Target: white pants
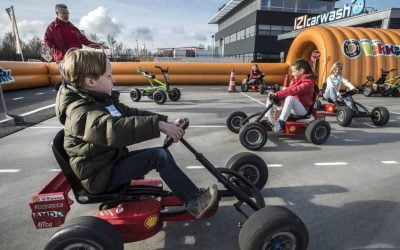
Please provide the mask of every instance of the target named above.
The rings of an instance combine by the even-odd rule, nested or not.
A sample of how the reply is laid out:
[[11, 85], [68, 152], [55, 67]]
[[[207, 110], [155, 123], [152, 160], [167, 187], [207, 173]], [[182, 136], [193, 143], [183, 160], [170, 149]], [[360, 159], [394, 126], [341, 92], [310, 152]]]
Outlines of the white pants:
[[[307, 111], [303, 105], [299, 100], [292, 96], [287, 96], [284, 101], [283, 107], [281, 113], [279, 117], [279, 120], [286, 121], [291, 113], [298, 116], [302, 116], [307, 114]], [[276, 107], [272, 107], [265, 115], [271, 122], [274, 122], [275, 120], [273, 116], [276, 109]], [[269, 106], [271, 102], [270, 98], [267, 98], [266, 106]]]
[[[337, 102], [338, 91], [334, 88], [327, 88], [324, 94], [323, 95], [324, 98], [328, 100], [329, 99], [330, 99], [334, 102]], [[349, 96], [344, 98], [343, 99], [343, 100], [348, 107], [353, 108], [352, 101], [351, 97]]]

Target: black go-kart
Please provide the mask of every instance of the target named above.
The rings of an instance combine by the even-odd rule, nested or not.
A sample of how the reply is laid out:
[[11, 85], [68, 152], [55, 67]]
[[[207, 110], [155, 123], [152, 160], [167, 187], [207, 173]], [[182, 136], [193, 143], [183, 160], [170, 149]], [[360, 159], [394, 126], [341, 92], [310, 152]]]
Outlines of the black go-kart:
[[264, 94], [268, 92], [269, 91], [276, 91], [280, 90], [280, 88], [279, 84], [269, 85], [264, 81], [264, 75], [262, 75], [262, 77], [258, 79], [252, 79], [255, 81], [251, 81], [250, 78], [250, 73], [249, 75], [248, 73], [247, 78], [243, 79], [243, 81], [241, 85], [241, 91], [243, 92], [247, 92], [250, 90], [257, 91], [261, 94]]
[[[65, 218], [74, 202], [68, 196], [71, 188], [77, 202], [83, 204], [99, 203], [99, 211], [93, 216], [81, 216], [70, 220], [60, 229], [53, 234], [46, 244], [45, 249], [108, 249], [119, 250], [123, 249], [123, 243], [138, 241], [151, 237], [161, 230], [164, 222], [183, 221], [195, 221], [196, 219], [183, 208], [183, 204], [172, 192], [164, 190], [161, 180], [155, 179], [144, 179], [134, 180], [128, 185], [116, 191], [100, 194], [91, 194], [86, 191], [70, 167], [68, 157], [63, 147], [64, 131], [60, 131], [55, 137], [52, 146], [55, 157], [62, 170], [38, 193], [33, 196], [30, 205], [32, 212], [32, 218], [37, 229], [57, 227], [64, 224]], [[235, 197], [238, 201], [233, 205], [237, 211], [243, 215], [244, 223], [239, 223], [239, 245], [241, 250], [288, 249], [306, 250], [308, 245], [308, 231], [302, 220], [287, 208], [278, 206], [266, 206], [260, 191], [266, 184], [268, 177], [268, 171], [267, 166], [263, 159], [252, 153], [247, 152], [236, 154], [227, 163], [226, 168], [217, 168], [202, 154], [196, 151], [185, 139], [181, 138], [182, 142], [218, 181], [224, 187], [219, 189], [218, 200], [228, 197]], [[217, 212], [218, 202], [214, 207], [209, 210], [202, 219], [210, 218]], [[164, 147], [168, 148], [172, 143], [172, 139], [167, 137], [164, 142]], [[185, 118], [180, 126], [185, 130], [189, 125], [189, 121]]]
[[378, 126], [385, 126], [388, 122], [390, 117], [389, 112], [386, 107], [374, 107], [370, 112], [366, 107], [360, 103], [355, 101], [352, 96], [356, 94], [357, 92], [353, 90], [347, 90], [340, 93], [342, 98], [348, 97], [352, 103], [353, 109], [347, 106], [343, 100], [334, 102], [330, 99], [326, 100], [322, 97], [316, 101], [316, 106], [318, 110], [324, 111], [326, 116], [336, 116], [338, 124], [341, 126], [346, 127], [350, 125], [353, 118], [370, 118], [373, 123]]

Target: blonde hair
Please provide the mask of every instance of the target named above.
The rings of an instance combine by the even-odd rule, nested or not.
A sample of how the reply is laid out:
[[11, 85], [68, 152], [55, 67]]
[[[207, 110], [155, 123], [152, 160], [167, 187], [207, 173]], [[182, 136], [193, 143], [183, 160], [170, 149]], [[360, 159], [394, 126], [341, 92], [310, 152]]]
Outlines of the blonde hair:
[[331, 68], [330, 71], [331, 75], [333, 73], [334, 69], [339, 68], [339, 69], [343, 69], [343, 63], [342, 63], [338, 61], [334, 63]]
[[64, 77], [69, 84], [77, 88], [83, 88], [84, 83], [87, 76], [96, 80], [105, 73], [106, 69], [107, 56], [102, 52], [90, 50], [86, 50], [73, 48], [68, 51], [65, 56], [62, 62], [62, 72]]

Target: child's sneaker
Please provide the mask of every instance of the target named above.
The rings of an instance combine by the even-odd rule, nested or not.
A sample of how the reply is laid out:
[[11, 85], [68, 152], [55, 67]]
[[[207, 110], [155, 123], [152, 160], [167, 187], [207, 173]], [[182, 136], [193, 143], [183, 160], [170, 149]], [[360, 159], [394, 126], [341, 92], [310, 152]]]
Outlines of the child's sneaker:
[[276, 133], [280, 132], [283, 128], [284, 126], [284, 121], [280, 120], [278, 120], [277, 122], [276, 120], [274, 127], [273, 126], [273, 131]]
[[187, 202], [185, 206], [186, 210], [192, 214], [196, 219], [200, 219], [215, 203], [217, 201], [218, 193], [218, 189], [216, 184], [215, 184], [205, 190], [202, 190], [200, 194], [195, 198]]

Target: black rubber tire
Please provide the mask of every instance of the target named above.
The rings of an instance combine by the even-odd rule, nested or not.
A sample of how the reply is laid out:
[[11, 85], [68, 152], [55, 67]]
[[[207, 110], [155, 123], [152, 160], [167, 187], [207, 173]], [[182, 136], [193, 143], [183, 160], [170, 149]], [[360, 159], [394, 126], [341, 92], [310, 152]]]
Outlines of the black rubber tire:
[[363, 95], [367, 97], [370, 97], [372, 94], [372, 88], [367, 86], [365, 86], [363, 90]]
[[240, 111], [236, 111], [232, 113], [229, 116], [226, 121], [226, 125], [230, 131], [237, 134], [238, 133], [239, 133], [241, 127], [241, 123], [245, 118], [246, 120], [247, 116], [244, 112]]
[[139, 89], [137, 88], [133, 88], [130, 93], [130, 97], [133, 102], [139, 102], [141, 98], [141, 93]]
[[226, 164], [225, 167], [240, 173], [260, 190], [262, 190], [266, 184], [268, 179], [268, 170], [267, 165], [263, 159], [257, 155], [253, 153], [249, 152], [241, 152], [231, 157]]
[[181, 93], [179, 89], [177, 88], [173, 88], [168, 92], [168, 96], [171, 101], [178, 101], [180, 99], [181, 95]]
[[391, 97], [399, 97], [400, 95], [400, 89], [397, 87], [393, 87], [391, 95], [393, 96]]
[[262, 124], [255, 122], [253, 122], [246, 125], [245, 125], [240, 129], [239, 136], [240, 143], [246, 148], [250, 150], [257, 150], [264, 146], [266, 144], [268, 136], [266, 129]]
[[337, 121], [340, 126], [346, 127], [350, 125], [352, 121], [353, 114], [352, 110], [348, 107], [346, 106], [342, 106], [337, 108], [337, 116], [336, 114]]
[[331, 128], [328, 122], [324, 120], [318, 119], [317, 119], [308, 124], [308, 125], [306, 129], [305, 134], [307, 141], [316, 145], [324, 144], [329, 137], [330, 136]]
[[266, 89], [266, 86], [263, 84], [259, 84], [259, 90], [260, 94], [264, 94]]
[[44, 250], [55, 250], [64, 249], [78, 243], [77, 248], [80, 244], [85, 244], [97, 249], [110, 249], [123, 250], [123, 240], [118, 230], [106, 221], [96, 217], [90, 216], [83, 216], [81, 217], [73, 218], [51, 236], [46, 245]]
[[248, 92], [249, 88], [248, 84], [246, 83], [247, 84], [242, 84], [241, 87], [241, 91], [244, 92]]
[[155, 103], [160, 104], [160, 105], [165, 103], [167, 99], [167, 96], [165, 92], [161, 90], [156, 90], [153, 94], [153, 99]]
[[390, 96], [392, 91], [391, 90], [391, 89], [387, 90], [383, 90], [381, 93], [382, 96], [385, 97], [389, 97]]
[[389, 112], [386, 107], [375, 107], [371, 112], [371, 119], [374, 124], [378, 126], [383, 126], [387, 124], [389, 120], [390, 117]]
[[[267, 206], [257, 211], [246, 220], [239, 234], [239, 245], [241, 250], [281, 249], [287, 249], [306, 250], [308, 246], [309, 236], [307, 228], [300, 218], [288, 209], [284, 207], [276, 206]], [[293, 243], [285, 248], [284, 242], [280, 241], [284, 241], [289, 244]]]

